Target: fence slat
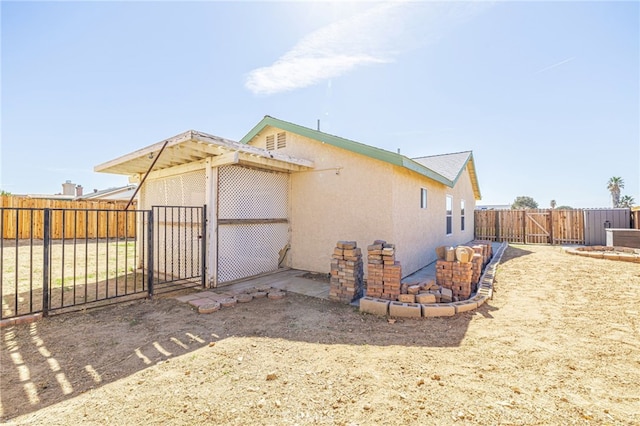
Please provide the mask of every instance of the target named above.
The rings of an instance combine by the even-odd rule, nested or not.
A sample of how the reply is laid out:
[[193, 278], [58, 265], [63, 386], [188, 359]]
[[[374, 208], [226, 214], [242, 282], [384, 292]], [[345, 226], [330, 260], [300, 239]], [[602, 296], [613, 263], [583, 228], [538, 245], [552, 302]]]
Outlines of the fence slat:
[[[23, 239], [29, 238], [40, 239], [44, 238], [43, 219], [43, 208], [53, 209], [52, 227], [49, 231], [51, 239], [71, 238], [77, 228], [76, 238], [85, 238], [85, 229], [89, 232], [88, 238], [126, 237], [133, 238], [136, 234], [136, 227], [134, 221], [126, 224], [123, 215], [127, 214], [122, 212], [126, 206], [127, 201], [67, 200], [57, 200], [33, 198], [8, 195], [1, 195], [0, 200], [0, 207], [5, 207], [33, 209], [31, 214], [20, 214], [15, 210], [3, 210], [4, 222], [1, 238], [8, 239], [16, 238]], [[88, 216], [82, 215], [67, 215], [63, 217], [60, 209], [93, 210], [114, 210], [114, 212], [101, 212], [91, 211]], [[135, 203], [129, 210], [136, 210]], [[64, 223], [65, 235], [63, 235], [63, 219]], [[106, 234], [108, 228], [110, 236]], [[89, 226], [84, 226], [87, 221]]]
[[585, 232], [584, 209], [559, 210], [555, 209], [531, 209], [527, 210], [474, 210], [475, 230], [475, 238], [503, 242], [546, 244], [585, 244]]

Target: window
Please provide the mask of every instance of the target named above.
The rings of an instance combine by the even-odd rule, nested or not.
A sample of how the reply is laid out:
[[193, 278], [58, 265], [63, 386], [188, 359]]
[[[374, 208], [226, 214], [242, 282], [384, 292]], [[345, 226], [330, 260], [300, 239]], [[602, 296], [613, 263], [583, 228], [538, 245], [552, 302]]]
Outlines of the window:
[[448, 195], [446, 197], [446, 235], [448, 235], [452, 234], [452, 213], [453, 197]]
[[465, 201], [463, 200], [461, 200], [461, 206], [460, 204], [461, 210], [461, 231], [464, 231], [465, 229]]
[[275, 149], [275, 140], [274, 135], [269, 135], [267, 136], [266, 137], [266, 150], [270, 151]]
[[421, 188], [420, 197], [420, 208], [422, 209], [426, 209], [427, 207], [427, 189], [423, 188]]

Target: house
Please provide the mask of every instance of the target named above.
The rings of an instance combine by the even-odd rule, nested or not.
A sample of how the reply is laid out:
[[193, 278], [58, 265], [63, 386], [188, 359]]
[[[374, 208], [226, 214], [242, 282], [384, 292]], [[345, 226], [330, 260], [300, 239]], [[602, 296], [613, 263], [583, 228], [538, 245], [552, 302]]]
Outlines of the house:
[[129, 201], [134, 194], [137, 187], [135, 184], [124, 185], [126, 186], [113, 187], [101, 190], [95, 189], [91, 192], [77, 196], [75, 199], [80, 200], [89, 200], [118, 201]]
[[511, 204], [489, 204], [485, 205], [476, 205], [476, 210], [507, 210], [511, 209]]
[[64, 201], [92, 200], [101, 201], [126, 201], [130, 200], [136, 189], [136, 185], [131, 184], [119, 187], [113, 187], [102, 190], [94, 189], [92, 192], [85, 194], [82, 186], [67, 180], [62, 185], [62, 192], [58, 194], [28, 194], [19, 196], [28, 198], [46, 199]]
[[238, 142], [194, 131], [189, 131], [97, 166], [95, 171], [130, 175], [131, 181], [144, 181], [139, 192], [139, 208], [148, 209], [155, 205], [206, 205], [207, 233], [207, 280], [214, 286], [283, 267], [319, 272], [329, 272], [332, 252], [338, 240], [354, 240], [363, 248], [378, 238], [396, 244], [396, 258], [401, 261], [405, 276], [436, 260], [435, 248], [442, 245], [456, 246], [474, 238], [474, 209], [480, 193], [472, 151], [409, 159], [405, 156], [274, 118], [266, 116]]

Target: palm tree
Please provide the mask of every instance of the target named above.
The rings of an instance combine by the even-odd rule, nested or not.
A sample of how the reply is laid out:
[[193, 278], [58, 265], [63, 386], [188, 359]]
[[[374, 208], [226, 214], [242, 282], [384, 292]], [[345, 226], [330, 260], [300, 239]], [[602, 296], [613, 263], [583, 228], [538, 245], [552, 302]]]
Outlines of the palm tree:
[[608, 182], [607, 189], [611, 192], [612, 202], [614, 208], [619, 207], [620, 203], [620, 193], [624, 186], [624, 180], [620, 177], [612, 177]]
[[634, 197], [627, 195], [624, 196], [622, 196], [619, 203], [619, 207], [627, 208], [631, 208], [634, 206], [635, 202]]

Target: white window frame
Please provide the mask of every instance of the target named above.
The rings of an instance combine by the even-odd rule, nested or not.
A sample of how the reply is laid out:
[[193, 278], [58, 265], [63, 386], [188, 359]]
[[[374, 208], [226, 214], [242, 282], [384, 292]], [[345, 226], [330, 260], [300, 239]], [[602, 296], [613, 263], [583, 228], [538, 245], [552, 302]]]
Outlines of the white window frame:
[[420, 193], [420, 208], [423, 209], [427, 209], [428, 203], [427, 199], [428, 193], [427, 189], [425, 188], [421, 188]]
[[465, 201], [463, 198], [460, 203], [461, 213], [461, 231], [464, 231], [465, 229]]
[[445, 210], [446, 218], [445, 223], [446, 235], [452, 235], [453, 231], [453, 196], [449, 195], [446, 195], [446, 199]]

